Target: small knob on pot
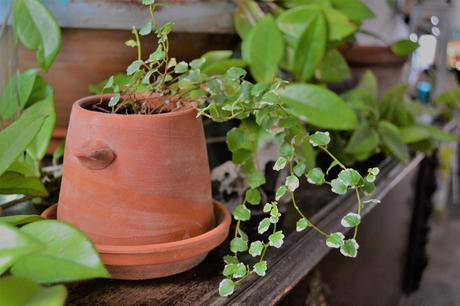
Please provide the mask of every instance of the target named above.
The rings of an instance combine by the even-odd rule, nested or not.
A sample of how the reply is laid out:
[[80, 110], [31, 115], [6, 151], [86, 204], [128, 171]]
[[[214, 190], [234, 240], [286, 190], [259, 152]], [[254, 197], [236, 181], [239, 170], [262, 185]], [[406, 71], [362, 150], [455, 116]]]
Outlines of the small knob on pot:
[[114, 151], [110, 147], [104, 143], [100, 141], [88, 141], [83, 144], [77, 151], [75, 155], [79, 160], [83, 166], [91, 170], [101, 170], [107, 168], [116, 159], [116, 155]]

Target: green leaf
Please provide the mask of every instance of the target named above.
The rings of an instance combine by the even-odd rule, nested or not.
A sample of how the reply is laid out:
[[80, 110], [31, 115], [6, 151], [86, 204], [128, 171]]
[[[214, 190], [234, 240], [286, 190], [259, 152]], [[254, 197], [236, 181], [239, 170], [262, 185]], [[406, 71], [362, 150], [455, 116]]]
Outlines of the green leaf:
[[212, 50], [214, 51], [209, 51], [202, 55], [201, 57], [205, 59], [205, 64], [200, 68], [204, 69], [207, 65], [224, 60], [229, 59], [233, 56], [233, 51], [229, 50]]
[[331, 190], [335, 193], [341, 195], [345, 194], [348, 191], [347, 186], [342, 180], [338, 178], [331, 181]]
[[142, 66], [144, 62], [141, 60], [135, 60], [128, 66], [127, 71], [127, 75], [131, 75], [138, 71], [141, 66]]
[[126, 46], [134, 48], [135, 47], [137, 47], [137, 42], [135, 40], [131, 39], [125, 42], [125, 44]]
[[248, 16], [241, 8], [237, 8], [234, 13], [233, 17], [233, 21], [234, 27], [241, 39], [245, 39], [248, 34], [251, 30], [252, 29], [252, 25], [250, 21], [248, 20]]
[[294, 56], [294, 65], [293, 70], [296, 80], [301, 81], [308, 81], [314, 74], [315, 70], [321, 62], [325, 54], [327, 39], [327, 27], [325, 18], [323, 14], [317, 14], [304, 30], [300, 37], [295, 49]]
[[374, 191], [375, 187], [375, 184], [366, 180], [365, 179], [362, 189], [366, 194], [370, 194]]
[[408, 88], [408, 84], [400, 84], [395, 86], [394, 86], [387, 91], [380, 100], [378, 104], [381, 119], [386, 120], [396, 125], [402, 126], [410, 124], [409, 120], [411, 115], [408, 111], [405, 100], [405, 98]]
[[33, 116], [39, 113], [46, 117], [41, 128], [27, 148], [28, 153], [32, 156], [37, 160], [40, 160], [44, 158], [47, 152], [50, 143], [52, 138], [52, 134], [55, 127], [56, 121], [56, 115], [54, 97], [49, 95], [47, 98], [41, 101], [37, 102], [28, 108], [23, 114], [23, 116], [27, 114]]
[[396, 56], [404, 57], [408, 56], [414, 52], [420, 45], [416, 42], [414, 42], [408, 39], [402, 39], [392, 44], [391, 49]]
[[260, 261], [254, 265], [253, 271], [258, 275], [262, 277], [266, 275], [267, 267], [267, 261]]
[[261, 195], [258, 189], [249, 189], [246, 193], [246, 198], [245, 198], [247, 202], [253, 205], [257, 205], [260, 204], [261, 200]]
[[298, 43], [302, 34], [308, 26], [315, 22], [315, 20], [318, 16], [322, 15], [322, 10], [319, 6], [315, 5], [302, 5], [285, 11], [279, 15], [276, 21], [279, 28], [284, 35], [290, 47], [295, 47]]
[[309, 141], [314, 147], [319, 146], [327, 146], [330, 142], [330, 136], [329, 132], [316, 132], [312, 135], [310, 135], [309, 140]]
[[358, 252], [359, 246], [355, 239], [347, 239], [349, 240], [345, 240], [344, 244], [341, 246], [340, 251], [344, 256], [355, 258], [356, 257]]
[[358, 127], [353, 133], [345, 149], [345, 153], [355, 154], [361, 156], [365, 159], [375, 153], [380, 141], [379, 138], [378, 133], [365, 122]]
[[209, 64], [204, 65], [202, 68], [202, 72], [208, 75], [218, 75], [225, 74], [230, 68], [235, 67], [243, 68], [247, 66], [247, 65], [246, 61], [239, 59], [226, 59], [228, 60], [223, 60]]
[[345, 130], [354, 128], [359, 124], [356, 116], [352, 109], [348, 107], [344, 101], [334, 93], [327, 89], [320, 86], [308, 84], [291, 84], [286, 87], [285, 91], [281, 93], [282, 102], [287, 105], [287, 110], [292, 114], [300, 118], [304, 118], [307, 122], [320, 128], [331, 129]]
[[302, 218], [298, 220], [296, 224], [296, 231], [299, 232], [300, 232], [306, 229], [310, 224], [308, 220], [304, 218]]
[[60, 29], [53, 15], [41, 1], [37, 0], [17, 0], [13, 2], [13, 29], [19, 39], [26, 48], [37, 51], [37, 60], [41, 68], [46, 71], [49, 69], [61, 47], [61, 36]]
[[414, 143], [428, 139], [432, 139], [442, 141], [455, 142], [459, 139], [454, 135], [450, 133], [446, 132], [441, 129], [426, 125], [418, 124], [412, 126], [404, 127], [400, 128], [401, 138], [405, 143]]
[[174, 72], [178, 74], [184, 73], [188, 71], [188, 64], [186, 62], [182, 61], [178, 63], [175, 67]]
[[225, 263], [230, 264], [238, 264], [239, 262], [237, 257], [235, 256], [227, 255], [223, 257]]
[[285, 157], [281, 156], [281, 158], [280, 156], [273, 167], [273, 170], [278, 171], [284, 169], [287, 163], [287, 159]]
[[11, 216], [6, 216], [0, 217], [0, 223], [7, 223], [13, 225], [18, 226], [38, 221], [43, 220], [43, 218], [39, 215], [13, 215]]
[[387, 121], [380, 121], [379, 124], [379, 132], [383, 143], [388, 150], [397, 158], [404, 163], [408, 162], [410, 157], [409, 152], [407, 146], [401, 138], [399, 129], [391, 123]]
[[238, 67], [232, 67], [226, 71], [226, 74], [229, 78], [234, 80], [239, 79], [245, 76], [246, 74], [246, 70], [243, 69]]
[[151, 5], [155, 3], [155, 0], [142, 0], [142, 4], [145, 5]]
[[45, 246], [34, 238], [34, 237], [22, 232], [15, 227], [5, 222], [0, 222], [0, 275], [4, 273], [13, 263], [26, 254], [36, 252], [45, 248]]
[[233, 214], [235, 220], [247, 221], [250, 219], [251, 213], [251, 212], [246, 206], [242, 205], [239, 205], [234, 209]]
[[114, 94], [110, 99], [108, 105], [109, 107], [113, 107], [118, 104], [119, 100], [120, 102], [121, 95], [118, 93]]
[[265, 218], [259, 223], [258, 228], [258, 233], [261, 234], [265, 233], [270, 227], [271, 223], [269, 218]]
[[91, 241], [81, 232], [72, 226], [53, 220], [46, 220], [32, 223], [26, 225], [21, 228], [22, 232], [33, 237], [46, 245], [46, 249], [38, 253], [32, 253], [22, 257], [14, 263], [11, 269], [11, 273], [16, 276], [22, 276], [27, 277], [39, 283], [50, 283], [81, 280], [99, 277], [110, 277], [102, 262], [97, 251]]
[[323, 7], [331, 7], [331, 5], [329, 2], [329, 0], [283, 0], [282, 2], [286, 7], [291, 8], [299, 6], [310, 5], [317, 5]]
[[326, 241], [326, 245], [331, 248], [341, 248], [339, 247], [343, 246], [345, 237], [341, 232], [334, 232], [336, 233], [331, 233], [328, 237]]
[[349, 213], [344, 217], [343, 217], [341, 221], [341, 225], [348, 228], [355, 227], [359, 225], [361, 221], [361, 217], [359, 214], [353, 213]]
[[235, 270], [233, 274], [233, 277], [236, 278], [241, 278], [245, 276], [247, 272], [246, 265], [243, 263], [237, 263], [239, 264], [235, 265]]
[[260, 241], [254, 241], [256, 242], [252, 242], [249, 249], [249, 254], [254, 257], [259, 256], [260, 256], [264, 248], [264, 244]]
[[269, 245], [276, 248], [280, 248], [284, 242], [284, 237], [285, 237], [282, 231], [277, 231], [269, 236]]
[[359, 173], [359, 172], [353, 169], [345, 169], [340, 172], [338, 176], [341, 181], [347, 186], [355, 187], [358, 186], [362, 179], [362, 177]]
[[283, 55], [283, 39], [281, 34], [277, 27], [273, 18], [270, 14], [261, 18], [246, 36], [243, 41], [242, 50], [243, 59], [248, 63], [252, 75], [256, 81], [264, 83], [270, 83], [278, 73], [278, 65]]
[[255, 172], [251, 172], [247, 177], [247, 181], [248, 185], [252, 188], [256, 188], [264, 184], [265, 184], [266, 180], [264, 176], [256, 171]]
[[276, 201], [280, 200], [286, 193], [287, 191], [287, 187], [284, 185], [283, 185], [279, 187], [276, 193], [275, 200], [276, 198]]
[[[329, 32], [328, 39], [331, 41], [340, 41], [356, 32], [358, 29], [357, 25], [351, 21], [348, 17], [341, 12], [335, 9], [331, 8], [324, 8], [323, 11], [327, 21], [328, 29], [328, 34]], [[331, 50], [336, 50], [335, 48]]]
[[239, 237], [236, 237], [232, 239], [230, 243], [230, 250], [234, 253], [240, 252], [244, 252], [248, 250], [248, 242]]
[[29, 278], [9, 276], [0, 279], [0, 295], [2, 298], [2, 305], [15, 306], [23, 305], [28, 306], [64, 306], [67, 295], [67, 290], [65, 286], [60, 285], [49, 287], [41, 287], [29, 279]]
[[355, 22], [359, 24], [363, 22], [364, 20], [372, 18], [376, 15], [360, 0], [349, 0], [345, 1], [341, 0], [329, 0], [334, 8], [340, 11], [349, 17]]
[[27, 147], [33, 140], [40, 130], [46, 118], [41, 113], [35, 114], [25, 111], [20, 118], [6, 128], [0, 131], [0, 143], [9, 145], [0, 146], [0, 175], [4, 173], [13, 162], [25, 151]]
[[48, 196], [48, 192], [45, 187], [41, 182], [40, 178], [36, 177], [25, 177], [17, 173], [13, 172], [4, 172], [0, 177], [0, 194], [21, 194], [32, 197], [44, 197]]
[[[270, 203], [266, 203], [263, 208], [263, 212], [266, 213], [270, 212], [272, 208], [272, 204]], [[286, 189], [285, 185], [284, 188], [285, 189]]]
[[293, 169], [294, 174], [299, 177], [305, 174], [305, 172], [307, 168], [307, 166], [305, 162], [298, 162], [294, 168]]
[[238, 264], [239, 263], [231, 263], [226, 265], [225, 266], [223, 271], [223, 275], [227, 277], [231, 277], [236, 271]]
[[292, 192], [294, 192], [299, 186], [299, 180], [295, 175], [291, 175], [287, 177], [286, 180], [285, 184], [288, 190]]
[[235, 283], [230, 279], [225, 279], [221, 281], [219, 285], [219, 295], [225, 297], [230, 295], [233, 294], [235, 287]]
[[460, 86], [456, 88], [451, 90], [446, 91], [434, 99], [435, 104], [443, 105], [444, 104], [454, 108], [457, 107], [460, 103]]
[[139, 30], [139, 34], [142, 36], [144, 36], [150, 34], [152, 31], [152, 21], [148, 21], [143, 27]]
[[326, 171], [326, 175], [329, 174], [330, 171], [335, 167], [339, 165], [339, 163], [335, 160], [333, 160], [330, 165]]
[[337, 49], [330, 49], [326, 54], [319, 66], [315, 74], [316, 77], [319, 81], [331, 83], [340, 82], [345, 80], [349, 78], [351, 72], [349, 67], [346, 61]]
[[311, 184], [320, 185], [324, 184], [325, 180], [325, 176], [323, 172], [320, 168], [314, 168], [310, 170], [307, 175], [307, 181]]

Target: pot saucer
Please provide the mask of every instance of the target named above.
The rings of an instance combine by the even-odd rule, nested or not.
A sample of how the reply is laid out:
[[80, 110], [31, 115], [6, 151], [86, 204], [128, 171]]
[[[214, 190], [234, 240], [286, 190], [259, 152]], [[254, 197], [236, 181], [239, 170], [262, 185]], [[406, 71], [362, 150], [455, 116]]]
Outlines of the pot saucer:
[[[112, 277], [116, 279], [127, 279], [132, 280], [149, 279], [163, 277], [180, 273], [192, 268], [202, 262], [207, 255], [209, 251], [220, 245], [227, 237], [231, 221], [231, 215], [224, 205], [214, 200], [214, 208], [217, 225], [210, 231], [194, 237], [178, 241], [157, 244], [124, 246], [116, 245], [109, 245], [95, 244], [96, 248], [100, 254], [103, 261]], [[56, 219], [57, 215], [57, 203], [47, 209], [42, 213], [42, 217], [49, 219]]]

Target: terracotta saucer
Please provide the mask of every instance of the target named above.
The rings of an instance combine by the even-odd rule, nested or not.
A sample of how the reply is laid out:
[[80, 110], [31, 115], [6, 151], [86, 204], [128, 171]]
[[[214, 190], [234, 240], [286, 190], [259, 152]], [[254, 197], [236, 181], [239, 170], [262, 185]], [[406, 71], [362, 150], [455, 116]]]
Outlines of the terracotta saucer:
[[[96, 247], [103, 261], [113, 278], [118, 279], [127, 279], [132, 280], [149, 279], [163, 277], [183, 272], [199, 264], [207, 256], [208, 252], [221, 244], [227, 237], [231, 220], [231, 215], [224, 205], [214, 200], [214, 208], [217, 224], [215, 228], [203, 234], [191, 238], [178, 241], [158, 244], [126, 246], [97, 244]], [[57, 203], [47, 209], [42, 213], [42, 217], [49, 219], [56, 219], [57, 213]]]

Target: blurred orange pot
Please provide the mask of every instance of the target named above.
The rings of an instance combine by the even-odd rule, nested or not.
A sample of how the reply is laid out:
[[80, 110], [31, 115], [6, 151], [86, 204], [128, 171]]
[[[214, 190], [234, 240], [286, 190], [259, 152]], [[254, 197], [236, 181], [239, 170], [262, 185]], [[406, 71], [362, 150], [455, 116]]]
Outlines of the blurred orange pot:
[[[93, 240], [109, 270], [114, 278], [131, 279], [145, 279], [175, 274], [191, 268], [203, 260], [209, 251], [225, 240], [231, 219], [228, 211], [220, 204], [213, 202], [211, 193], [210, 176], [204, 134], [201, 120], [196, 117], [196, 111], [191, 104], [171, 112], [151, 115], [128, 115], [112, 114], [88, 110], [89, 106], [100, 101], [101, 96], [92, 96], [77, 101], [73, 106], [68, 131], [64, 157], [64, 169], [57, 215], [58, 219], [77, 226]], [[102, 96], [106, 101], [109, 96]]]

